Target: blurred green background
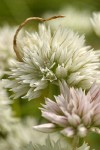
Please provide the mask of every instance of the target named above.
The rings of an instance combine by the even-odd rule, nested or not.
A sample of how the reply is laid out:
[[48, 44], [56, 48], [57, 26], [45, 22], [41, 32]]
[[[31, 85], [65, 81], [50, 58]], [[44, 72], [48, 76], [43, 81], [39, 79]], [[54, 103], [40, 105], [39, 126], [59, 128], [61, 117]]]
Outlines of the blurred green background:
[[78, 9], [83, 10], [87, 10], [91, 12], [95, 11], [99, 11], [100, 9], [100, 0], [83, 0], [85, 1], [77, 0], [0, 0], [0, 24], [7, 23], [5, 22], [12, 24], [19, 24], [26, 18], [32, 16], [41, 16], [47, 11], [57, 11], [61, 9], [66, 6], [73, 6], [77, 8]]
[[[5, 24], [14, 25], [18, 25], [22, 22], [27, 18], [33, 16], [37, 16], [42, 17], [45, 13], [53, 11], [51, 12], [55, 13], [60, 10], [64, 7], [68, 7], [70, 6], [74, 7], [78, 10], [82, 11], [87, 11], [91, 14], [96, 11], [100, 11], [100, 0], [60, 0], [0, 0], [0, 26], [2, 26]], [[24, 100], [15, 100], [14, 104], [13, 105], [13, 109], [16, 113], [16, 116], [26, 117], [27, 115], [38, 116], [40, 113], [39, 109], [37, 112], [37, 107], [40, 106], [40, 102], [43, 98], [35, 100], [30, 101]], [[90, 134], [86, 139], [90, 144], [93, 148], [96, 147], [96, 150], [100, 150], [100, 136], [95, 134], [96, 135]], [[100, 39], [93, 33], [95, 32], [91, 32], [87, 37], [86, 35], [87, 43], [91, 45], [95, 48], [99, 48], [100, 46]]]
[[[92, 16], [92, 12], [95, 12], [100, 11], [100, 0], [82, 0], [84, 1], [78, 0], [0, 0], [0, 26], [4, 25], [6, 23], [12, 25], [18, 25], [22, 22], [27, 18], [33, 16], [37, 16], [42, 17], [45, 13], [50, 12], [52, 12], [56, 14], [56, 12], [60, 11], [61, 9], [69, 7], [73, 7], [80, 11], [81, 14], [81, 11], [88, 11]], [[95, 36], [94, 32], [92, 33], [86, 37], [87, 39], [87, 43], [93, 46], [93, 47], [98, 49], [99, 47], [99, 40], [97, 36]]]

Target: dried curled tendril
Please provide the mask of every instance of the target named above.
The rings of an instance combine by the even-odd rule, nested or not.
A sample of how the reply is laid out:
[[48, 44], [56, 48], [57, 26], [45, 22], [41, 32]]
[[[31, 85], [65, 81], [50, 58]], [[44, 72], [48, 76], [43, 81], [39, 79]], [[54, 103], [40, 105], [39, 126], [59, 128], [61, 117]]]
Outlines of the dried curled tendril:
[[13, 44], [13, 48], [19, 61], [23, 61], [20, 53], [19, 52], [17, 45], [17, 37], [19, 32], [29, 21], [34, 20], [41, 21], [39, 22], [44, 22], [49, 21], [54, 19], [66, 17], [64, 16], [54, 16], [46, 19], [38, 17], [31, 17], [26, 19], [25, 21], [20, 24], [16, 31], [15, 36], [14, 34]]

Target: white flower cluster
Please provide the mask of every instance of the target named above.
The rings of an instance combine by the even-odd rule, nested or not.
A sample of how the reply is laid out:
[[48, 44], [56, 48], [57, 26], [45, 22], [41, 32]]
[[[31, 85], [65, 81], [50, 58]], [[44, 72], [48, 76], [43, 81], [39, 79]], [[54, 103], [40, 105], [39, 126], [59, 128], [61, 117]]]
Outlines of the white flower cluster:
[[[50, 140], [50, 139], [48, 136], [45, 143], [45, 145], [40, 145], [40, 143], [35, 145], [34, 145], [31, 143], [26, 146], [27, 147], [22, 150], [67, 150], [65, 149], [70, 150], [72, 150], [71, 146], [70, 148], [68, 144], [68, 146], [65, 147], [67, 148], [63, 148], [61, 145], [60, 141], [59, 140], [55, 142]], [[80, 147], [75, 150], [90, 150], [90, 147], [86, 144], [85, 143]]]
[[[34, 142], [42, 137], [41, 133], [37, 134], [36, 131], [32, 131], [31, 127], [33, 123], [31, 119], [25, 120], [27, 121], [23, 123], [19, 120], [13, 116], [12, 110], [10, 106], [10, 101], [7, 94], [6, 90], [4, 90], [1, 82], [1, 78], [5, 75], [5, 71], [7, 71], [9, 78], [4, 80], [5, 87], [9, 89], [13, 93], [12, 97], [16, 99], [21, 97], [22, 98], [26, 98], [29, 100], [37, 98], [41, 96], [44, 97], [48, 95], [48, 91], [54, 99], [52, 101], [49, 97], [45, 99], [45, 103], [41, 109], [42, 113], [42, 116], [50, 122], [45, 124], [39, 125], [35, 125], [34, 128], [40, 131], [49, 133], [50, 132], [58, 131], [65, 136], [74, 139], [76, 135], [78, 138], [87, 136], [89, 130], [100, 134], [100, 51], [96, 52], [90, 46], [86, 46], [84, 36], [80, 36], [76, 33], [69, 29], [65, 28], [61, 26], [52, 31], [50, 27], [46, 27], [46, 23], [39, 24], [38, 32], [31, 32], [33, 33], [26, 32], [24, 37], [19, 39], [19, 42], [17, 38], [17, 49], [21, 55], [21, 61], [16, 60], [14, 54], [13, 49], [13, 37], [15, 28], [4, 27], [4, 28], [0, 29], [0, 95], [0, 146], [1, 150], [18, 150], [19, 148], [23, 148], [26, 144], [34, 138]], [[52, 150], [64, 150], [58, 141], [53, 143], [50, 139], [47, 139], [45, 145], [32, 145], [32, 143], [25, 149], [30, 150]], [[84, 143], [79, 149], [76, 140], [75, 150], [88, 150], [91, 148]], [[58, 90], [60, 88], [60, 95], [54, 96], [52, 93], [53, 90]], [[93, 26], [97, 29], [95, 15], [92, 21]], [[9, 62], [14, 59], [12, 66], [8, 72]], [[81, 23], [89, 27], [90, 24]], [[73, 17], [74, 12], [70, 13]], [[78, 16], [79, 20], [83, 17]], [[50, 87], [53, 89], [49, 92]], [[70, 147], [66, 149], [72, 150]], [[76, 16], [76, 19], [71, 21], [78, 20]], [[42, 140], [45, 138], [44, 134]], [[87, 23], [88, 19], [85, 18]]]
[[4, 131], [5, 132], [9, 131], [10, 129], [10, 127], [13, 122], [14, 121], [15, 121], [12, 116], [12, 112], [10, 107], [9, 106], [10, 101], [7, 94], [6, 90], [3, 89], [3, 86], [1, 80], [0, 82], [0, 133]]
[[[9, 98], [8, 97], [6, 90], [3, 87], [1, 79], [0, 81], [0, 150], [19, 150], [17, 149], [21, 148], [27, 144], [34, 138], [34, 142], [37, 142], [37, 139], [41, 136], [41, 132], [40, 134], [38, 133], [37, 135], [36, 131], [33, 131], [32, 129], [32, 125], [37, 123], [36, 122], [33, 118], [27, 118], [22, 124], [22, 121], [17, 118], [14, 117], [14, 114], [9, 104], [11, 104], [11, 102]], [[42, 138], [42, 139], [41, 143], [45, 139], [46, 135]]]
[[69, 6], [62, 8], [61, 10], [54, 13], [50, 12], [49, 12], [45, 14], [44, 13], [44, 17], [46, 17], [56, 15], [64, 15], [65, 17], [64, 19], [53, 21], [49, 22], [49, 24], [53, 27], [51, 28], [56, 29], [60, 23], [63, 27], [67, 27], [81, 34], [85, 34], [83, 33], [87, 34], [91, 33], [92, 29], [91, 26], [90, 17], [90, 13], [88, 11], [84, 11], [76, 9], [73, 7], [67, 7]]
[[22, 150], [22, 148], [26, 146], [30, 141], [32, 141], [33, 138], [34, 140], [33, 142], [34, 144], [38, 142], [38, 139], [42, 136], [42, 139], [39, 140], [40, 143], [43, 144], [44, 144], [45, 138], [48, 136], [41, 133], [37, 133], [37, 132], [32, 130], [32, 124], [36, 124], [36, 121], [32, 118], [28, 118], [23, 121], [25, 122], [22, 122], [18, 120], [18, 122], [15, 118], [15, 120], [12, 125], [9, 119], [10, 124], [7, 124], [7, 122], [4, 123], [8, 126], [9, 126], [9, 131], [4, 134], [3, 133], [1, 138], [0, 136], [0, 150], [17, 150], [21, 149]]
[[100, 75], [99, 64], [100, 66], [99, 58], [96, 52], [88, 46], [85, 45], [85, 41], [84, 36], [80, 36], [72, 31], [65, 28], [60, 27], [58, 28], [52, 33], [49, 27], [47, 29], [44, 24], [40, 24], [39, 27], [39, 31], [37, 32], [30, 33], [26, 33], [26, 37], [22, 40], [22, 44], [19, 48], [23, 50], [23, 55], [22, 62], [16, 62], [12, 68], [9, 74], [9, 79], [5, 81], [6, 88], [10, 88], [14, 93], [13, 97], [16, 98], [20, 97], [24, 98], [28, 98], [30, 100], [39, 97], [44, 90], [47, 89], [50, 84], [55, 85], [53, 84], [58, 85], [58, 80], [61, 79], [65, 79], [68, 85], [76, 87], [80, 87], [84, 89], [89, 89], [95, 80], [100, 81]]
[[94, 14], [93, 12], [93, 17], [91, 18], [91, 22], [94, 30], [98, 37], [99, 36], [100, 38], [100, 12], [95, 12]]
[[15, 54], [13, 50], [13, 38], [16, 28], [17, 27], [11, 27], [7, 25], [6, 25], [2, 27], [0, 27], [0, 76], [1, 78], [4, 74], [6, 69], [7, 71], [8, 69], [12, 59], [15, 58]]

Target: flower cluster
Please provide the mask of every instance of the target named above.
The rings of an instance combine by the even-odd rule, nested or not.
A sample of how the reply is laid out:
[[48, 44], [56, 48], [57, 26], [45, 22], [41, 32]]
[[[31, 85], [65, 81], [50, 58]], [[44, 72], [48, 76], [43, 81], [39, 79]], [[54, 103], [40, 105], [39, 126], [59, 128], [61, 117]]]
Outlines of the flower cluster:
[[[25, 147], [30, 140], [34, 138], [35, 143], [43, 133], [42, 132], [49, 133], [58, 131], [62, 137], [67, 139], [70, 138], [71, 144], [69, 147], [65, 146], [69, 150], [89, 150], [90, 148], [87, 144], [83, 143], [83, 145], [79, 148], [79, 139], [85, 137], [90, 131], [100, 134], [100, 50], [96, 51], [91, 48], [90, 46], [86, 46], [84, 36], [80, 36], [78, 33], [74, 33], [72, 30], [65, 28], [61, 26], [53, 30], [48, 26], [46, 26], [45, 22], [53, 19], [62, 17], [64, 16], [54, 16], [48, 19], [44, 19], [37, 17], [32, 17], [25, 20], [17, 29], [13, 41], [13, 37], [15, 28], [4, 27], [4, 28], [0, 29], [0, 53], [1, 51], [0, 60], [0, 149], [15, 150]], [[32, 119], [27, 119], [23, 118], [23, 121], [15, 117], [10, 105], [11, 105], [10, 99], [8, 98], [7, 91], [3, 88], [1, 79], [7, 77], [3, 81], [6, 88], [10, 89], [11, 93], [13, 93], [12, 98], [18, 99], [19, 98], [24, 98], [29, 100], [37, 98], [41, 100], [45, 95], [45, 102], [40, 109], [42, 113], [42, 117], [48, 121], [43, 124], [33, 126], [34, 129], [33, 134], [31, 131]], [[45, 145], [41, 145], [41, 138], [39, 141], [40, 143], [37, 145], [30, 144], [24, 149], [31, 150], [52, 150], [65, 150], [62, 146], [62, 141], [51, 142], [50, 138], [47, 138]], [[17, 36], [19, 32], [26, 23], [31, 20], [35, 20], [42, 21], [42, 24], [39, 24], [38, 31], [32, 32], [25, 32], [24, 38], [21, 34], [21, 38], [17, 39]], [[97, 31], [97, 20], [99, 23], [99, 15], [95, 14], [91, 20], [93, 26], [96, 33], [99, 35], [99, 31]], [[16, 61], [13, 50], [13, 46], [18, 59]], [[8, 69], [10, 63], [13, 58], [13, 60], [10, 69]], [[36, 132], [35, 130], [41, 131], [39, 134], [35, 134]], [[53, 95], [56, 90], [56, 96]], [[42, 139], [44, 141], [46, 134]], [[77, 17], [80, 19], [80, 15]], [[56, 134], [58, 139], [58, 134], [54, 133]], [[85, 18], [87, 22], [88, 19]], [[63, 145], [65, 143], [63, 140]], [[87, 23], [89, 26], [91, 25]]]
[[7, 25], [4, 25], [6, 26], [0, 28], [0, 77], [1, 77], [3, 76], [5, 72], [3, 71], [8, 70], [9, 67], [12, 59], [15, 58], [15, 54], [13, 50], [13, 39], [14, 33], [16, 29], [16, 27], [11, 27]]
[[0, 131], [1, 135], [3, 135], [10, 130], [10, 127], [13, 122], [16, 122], [14, 118], [12, 116], [12, 112], [10, 107], [9, 106], [10, 101], [6, 91], [7, 90], [3, 89], [3, 86], [1, 80], [0, 81]]
[[93, 17], [91, 18], [91, 22], [94, 30], [96, 34], [100, 37], [100, 12], [95, 12], [97, 13], [93, 13]]
[[[48, 150], [46, 149], [51, 150], [65, 150], [65, 148], [62, 148], [60, 142], [60, 141], [55, 142], [51, 142], [50, 138], [48, 136], [45, 143], [45, 145], [42, 145], [38, 144], [34, 145], [31, 143], [26, 146], [23, 150]], [[70, 150], [69, 148], [68, 150]]]
[[[36, 131], [32, 132], [32, 125], [37, 123], [36, 122], [34, 118], [34, 121], [33, 118], [28, 118], [24, 120], [24, 124], [19, 118], [14, 117], [14, 113], [11, 108], [9, 104], [11, 104], [11, 102], [7, 94], [7, 92], [3, 87], [2, 81], [0, 79], [0, 150], [19, 150], [17, 149], [21, 148], [30, 142], [33, 137], [36, 139], [41, 136], [40, 134], [36, 134]], [[35, 139], [34, 142], [37, 142]], [[45, 135], [44, 138], [42, 139], [45, 139]]]
[[60, 23], [63, 27], [67, 27], [74, 30], [75, 31], [81, 34], [90, 34], [92, 30], [90, 20], [90, 15], [88, 11], [81, 10], [81, 11], [76, 9], [75, 7], [67, 7], [69, 6], [65, 7], [60, 10], [55, 12], [56, 13], [52, 12], [54, 13], [50, 12], [50, 11], [45, 13], [44, 16], [45, 17], [56, 15], [60, 15], [61, 14], [65, 16], [65, 18], [60, 20], [60, 21], [58, 20], [49, 22], [49, 23], [53, 29], [57, 28]]
[[[46, 149], [51, 150], [67, 150], [65, 149], [69, 150], [73, 150], [72, 149], [69, 145], [65, 148], [62, 147], [60, 141], [58, 140], [57, 142], [51, 141], [49, 137], [47, 137], [45, 144], [46, 145], [42, 145], [38, 144], [34, 145], [31, 143], [26, 146], [23, 150], [48, 150]], [[75, 150], [89, 150], [90, 148], [87, 144], [83, 143], [84, 144], [80, 147]]]
[[91, 49], [90, 46], [85, 46], [85, 43], [84, 36], [80, 36], [69, 29], [63, 28], [61, 26], [52, 33], [49, 27], [47, 29], [44, 24], [40, 24], [39, 26], [39, 30], [40, 31], [31, 33], [26, 33], [26, 37], [22, 39], [22, 40], [19, 45], [20, 49], [23, 50], [23, 55], [22, 62], [16, 62], [12, 68], [9, 74], [9, 79], [5, 81], [6, 88], [10, 88], [14, 93], [13, 97], [16, 98], [20, 97], [24, 98], [28, 98], [30, 100], [39, 97], [44, 90], [47, 89], [50, 84], [55, 85], [53, 84], [58, 85], [58, 80], [61, 79], [65, 79], [68, 85], [76, 87], [80, 87], [83, 89], [89, 89], [95, 80], [100, 81], [99, 58], [96, 52]]
[[44, 124], [36, 126], [34, 126], [34, 128], [40, 131], [47, 132], [52, 132], [58, 129], [59, 129], [62, 134], [68, 137], [73, 137], [77, 135], [77, 136], [81, 137], [85, 137], [89, 131], [93, 131], [99, 133], [100, 135], [100, 85], [93, 84], [93, 85], [87, 94], [80, 88], [81, 89], [77, 89], [71, 88], [69, 89], [65, 81], [63, 80], [64, 81], [60, 82], [60, 90], [61, 94], [57, 96], [55, 96], [55, 101], [49, 100], [51, 99], [46, 98], [46, 104], [41, 108], [42, 114], [42, 116], [51, 122], [51, 123]]

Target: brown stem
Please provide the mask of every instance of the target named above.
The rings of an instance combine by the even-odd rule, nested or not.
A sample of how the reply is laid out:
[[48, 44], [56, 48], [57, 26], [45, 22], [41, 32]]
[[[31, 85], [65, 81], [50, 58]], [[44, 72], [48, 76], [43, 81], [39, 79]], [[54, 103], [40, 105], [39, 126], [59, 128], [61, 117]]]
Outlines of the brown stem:
[[22, 60], [21, 54], [20, 54], [18, 49], [17, 46], [17, 37], [19, 32], [28, 22], [32, 20], [36, 20], [42, 22], [48, 21], [59, 18], [63, 18], [65, 16], [55, 16], [45, 19], [38, 17], [32, 17], [28, 18], [23, 22], [20, 24], [16, 31], [15, 36], [14, 34], [13, 44], [13, 48], [19, 61], [23, 61]]

